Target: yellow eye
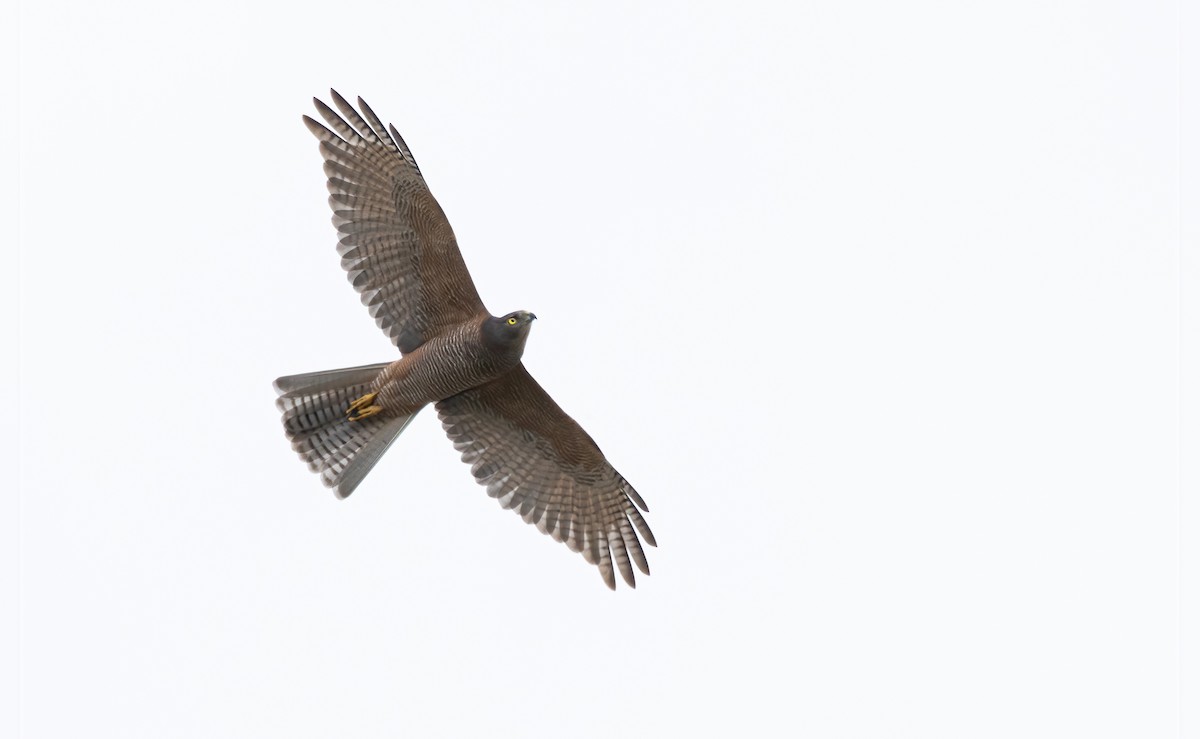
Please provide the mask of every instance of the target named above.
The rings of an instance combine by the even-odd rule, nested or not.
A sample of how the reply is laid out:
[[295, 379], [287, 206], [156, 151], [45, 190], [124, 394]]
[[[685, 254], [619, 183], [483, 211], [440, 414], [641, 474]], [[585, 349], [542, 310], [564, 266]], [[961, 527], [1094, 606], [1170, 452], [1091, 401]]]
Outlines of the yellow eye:
[[515, 317], [509, 317], [507, 320], [508, 325], [515, 325], [518, 323], [518, 319]]

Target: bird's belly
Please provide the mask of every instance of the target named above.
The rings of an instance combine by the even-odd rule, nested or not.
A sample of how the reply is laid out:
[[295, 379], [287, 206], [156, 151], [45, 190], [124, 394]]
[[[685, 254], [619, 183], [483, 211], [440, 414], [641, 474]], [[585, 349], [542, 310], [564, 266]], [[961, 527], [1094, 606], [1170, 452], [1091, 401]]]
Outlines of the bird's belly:
[[378, 390], [384, 409], [389, 411], [412, 412], [427, 404], [439, 401], [483, 384], [508, 371], [511, 367], [500, 366], [485, 355], [481, 356], [465, 348], [431, 342], [420, 347], [388, 367], [381, 376]]

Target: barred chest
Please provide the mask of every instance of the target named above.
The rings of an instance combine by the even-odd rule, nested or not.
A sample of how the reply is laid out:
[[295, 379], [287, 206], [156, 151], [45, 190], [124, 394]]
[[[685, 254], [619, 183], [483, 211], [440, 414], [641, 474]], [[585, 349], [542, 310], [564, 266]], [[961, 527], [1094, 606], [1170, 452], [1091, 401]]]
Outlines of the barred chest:
[[447, 398], [496, 378], [517, 366], [523, 353], [524, 341], [518, 345], [498, 347], [484, 339], [481, 327], [477, 323], [457, 327], [448, 335], [432, 339], [387, 367], [377, 382], [383, 406], [388, 410], [405, 411]]

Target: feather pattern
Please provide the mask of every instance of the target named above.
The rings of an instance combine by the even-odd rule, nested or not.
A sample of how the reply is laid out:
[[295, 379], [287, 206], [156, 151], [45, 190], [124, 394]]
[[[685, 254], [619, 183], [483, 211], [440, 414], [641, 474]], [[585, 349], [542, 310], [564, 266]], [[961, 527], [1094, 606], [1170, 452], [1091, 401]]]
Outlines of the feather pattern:
[[387, 363], [367, 366], [282, 377], [276, 380], [277, 408], [281, 411], [284, 428], [293, 448], [314, 472], [318, 473], [326, 486], [332, 487], [339, 498], [348, 497], [416, 414], [376, 415], [361, 421], [350, 421], [345, 411], [354, 400], [370, 391], [373, 384]]
[[478, 481], [505, 508], [516, 510], [521, 517], [597, 566], [607, 586], [615, 588], [614, 567], [629, 586], [636, 586], [632, 565], [648, 576], [649, 569], [641, 541], [656, 547], [655, 538], [639, 512], [647, 508], [627, 481], [610, 465], [592, 439], [542, 389], [521, 365], [497, 379], [439, 402], [435, 405], [447, 434]]
[[486, 313], [460, 253], [452, 228], [430, 191], [405, 142], [392, 130], [385, 129], [378, 117], [360, 98], [358, 111], [336, 91], [330, 91], [337, 111], [316, 98], [314, 103], [324, 124], [305, 115], [304, 123], [320, 142], [334, 224], [340, 234], [338, 250], [350, 280], [379, 326], [402, 352], [407, 353], [454, 325]]

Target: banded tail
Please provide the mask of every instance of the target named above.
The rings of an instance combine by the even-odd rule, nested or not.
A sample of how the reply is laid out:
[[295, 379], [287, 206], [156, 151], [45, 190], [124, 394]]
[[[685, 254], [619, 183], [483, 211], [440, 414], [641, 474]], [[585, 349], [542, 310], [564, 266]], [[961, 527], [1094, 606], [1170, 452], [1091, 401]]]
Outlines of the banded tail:
[[281, 377], [273, 383], [278, 396], [276, 404], [281, 413], [285, 431], [294, 449], [313, 471], [320, 474], [323, 483], [334, 490], [339, 499], [349, 496], [415, 416], [373, 415], [352, 421], [346, 413], [355, 401], [371, 392], [373, 382], [388, 363], [371, 365]]

